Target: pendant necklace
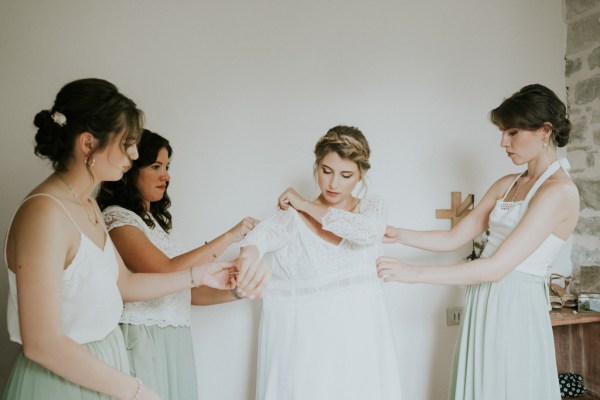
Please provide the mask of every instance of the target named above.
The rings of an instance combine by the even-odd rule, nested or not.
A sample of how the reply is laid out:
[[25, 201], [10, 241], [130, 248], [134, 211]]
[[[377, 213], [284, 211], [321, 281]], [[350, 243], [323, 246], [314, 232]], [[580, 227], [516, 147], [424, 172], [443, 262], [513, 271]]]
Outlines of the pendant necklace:
[[[512, 197], [511, 201], [514, 202], [515, 202], [520, 192], [521, 187], [520, 182], [521, 184], [521, 178], [527, 176], [527, 172], [526, 172], [517, 180], [516, 185], [516, 189], [514, 194]], [[534, 180], [530, 180], [530, 182], [523, 186], [527, 186]]]
[[98, 216], [94, 209], [94, 206], [91, 199], [89, 197], [87, 200], [89, 204], [92, 208], [92, 217], [88, 209], [81, 200], [80, 196], [75, 192], [71, 185], [64, 180], [59, 174], [55, 175], [67, 186], [70, 192], [84, 210], [89, 221], [94, 225], [98, 225], [99, 221]]

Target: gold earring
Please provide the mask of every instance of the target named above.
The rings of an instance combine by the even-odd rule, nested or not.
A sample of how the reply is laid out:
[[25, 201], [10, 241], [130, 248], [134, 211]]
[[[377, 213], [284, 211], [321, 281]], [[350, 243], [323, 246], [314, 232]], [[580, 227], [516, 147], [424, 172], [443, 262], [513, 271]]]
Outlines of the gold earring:
[[543, 148], [546, 149], [548, 145], [548, 144], [545, 140], [543, 143]]

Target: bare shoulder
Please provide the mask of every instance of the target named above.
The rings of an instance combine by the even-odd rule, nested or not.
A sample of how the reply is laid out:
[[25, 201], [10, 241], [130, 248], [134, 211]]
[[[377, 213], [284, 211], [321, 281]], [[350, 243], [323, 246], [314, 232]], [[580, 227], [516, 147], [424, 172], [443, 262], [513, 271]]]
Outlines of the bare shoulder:
[[37, 224], [44, 224], [46, 221], [51, 222], [57, 222], [67, 216], [61, 205], [56, 197], [41, 193], [31, 193], [21, 204], [16, 212], [13, 224], [18, 223], [21, 221], [30, 222], [34, 222]]
[[544, 197], [549, 196], [556, 197], [564, 201], [569, 201], [579, 203], [579, 190], [570, 177], [562, 171], [559, 171], [547, 179], [541, 186], [539, 191], [540, 197]]
[[520, 174], [509, 174], [500, 178], [495, 182], [492, 185], [488, 190], [488, 193], [492, 195], [496, 200], [502, 198], [511, 185]]
[[21, 204], [16, 213], [12, 222], [8, 237], [8, 245], [7, 252], [17, 242], [21, 241], [36, 246], [42, 246], [46, 243], [51, 243], [55, 244], [60, 241], [64, 242], [66, 246], [73, 240], [77, 240], [77, 230], [64, 210], [55, 198], [50, 197], [46, 195], [34, 195], [40, 193], [33, 193]]
[[540, 187], [531, 200], [532, 207], [539, 203], [543, 203], [553, 205], [558, 210], [566, 211], [570, 214], [575, 215], [579, 213], [580, 203], [579, 192], [577, 187], [572, 180], [564, 171], [560, 170], [547, 179]]

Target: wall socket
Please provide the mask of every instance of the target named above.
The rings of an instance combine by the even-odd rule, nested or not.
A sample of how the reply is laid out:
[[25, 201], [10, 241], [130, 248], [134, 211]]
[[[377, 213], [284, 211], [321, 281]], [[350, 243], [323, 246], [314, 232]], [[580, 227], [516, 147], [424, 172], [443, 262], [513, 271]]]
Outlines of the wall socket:
[[460, 325], [461, 321], [462, 321], [463, 307], [451, 307], [446, 309], [447, 322], [447, 326]]

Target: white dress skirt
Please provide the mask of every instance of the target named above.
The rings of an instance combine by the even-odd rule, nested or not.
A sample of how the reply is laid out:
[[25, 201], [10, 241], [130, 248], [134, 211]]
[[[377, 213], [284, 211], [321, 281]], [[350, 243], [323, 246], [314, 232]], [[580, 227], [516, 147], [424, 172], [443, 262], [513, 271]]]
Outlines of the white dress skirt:
[[281, 211], [257, 226], [247, 237], [242, 245], [256, 245], [263, 256], [265, 252], [273, 252], [273, 274], [264, 296], [259, 339], [257, 400], [366, 400], [401, 400], [400, 376], [392, 331], [383, 297], [381, 282], [377, 276], [375, 266], [385, 225], [382, 221], [383, 202], [377, 197], [370, 197], [362, 200], [356, 213], [331, 208], [323, 219], [323, 228], [331, 231], [343, 239], [338, 245], [324, 241], [310, 229], [295, 210]]

